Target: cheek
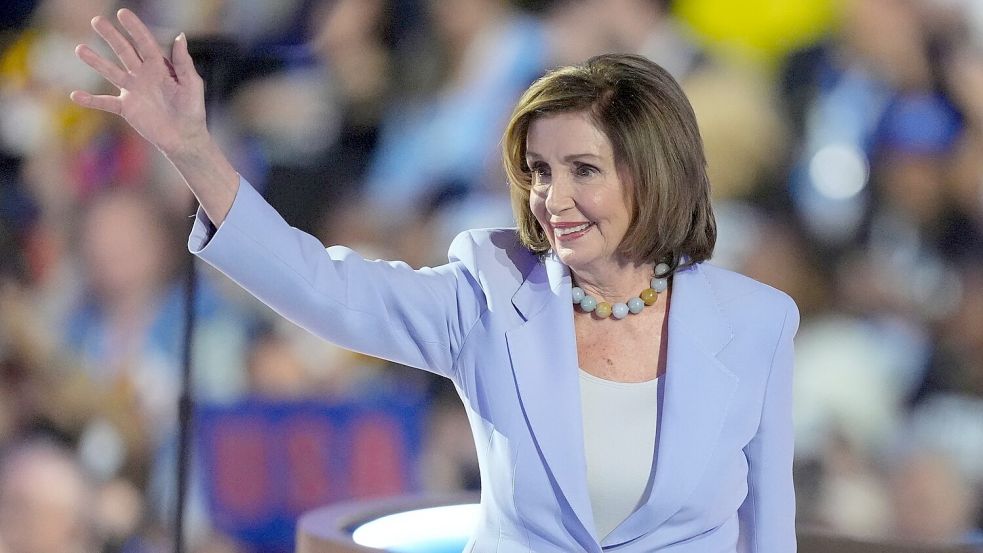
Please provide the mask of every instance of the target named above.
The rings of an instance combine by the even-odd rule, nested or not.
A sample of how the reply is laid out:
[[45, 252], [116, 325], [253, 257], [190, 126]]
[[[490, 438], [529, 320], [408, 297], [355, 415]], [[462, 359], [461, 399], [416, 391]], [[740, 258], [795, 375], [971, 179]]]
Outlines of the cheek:
[[581, 211], [586, 217], [599, 223], [617, 226], [627, 224], [627, 220], [630, 216], [630, 212], [622, 193], [610, 190], [605, 190], [585, 194], [579, 204]]
[[581, 194], [577, 201], [577, 206], [578, 210], [583, 217], [594, 222], [603, 222], [607, 214], [604, 208], [604, 193], [596, 192]]
[[545, 204], [545, 197], [532, 193], [530, 195], [529, 206], [532, 213], [545, 233], [551, 244], [553, 239], [548, 222], [549, 220], [549, 216]]
[[529, 206], [531, 211], [540, 224], [545, 227], [545, 223], [548, 219], [545, 204], [545, 198], [534, 192], [530, 193]]

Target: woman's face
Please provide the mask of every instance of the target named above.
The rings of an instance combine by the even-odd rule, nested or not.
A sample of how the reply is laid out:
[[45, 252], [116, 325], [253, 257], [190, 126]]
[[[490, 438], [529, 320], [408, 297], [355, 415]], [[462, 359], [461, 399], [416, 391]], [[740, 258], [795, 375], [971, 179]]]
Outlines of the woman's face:
[[544, 231], [553, 249], [564, 263], [575, 270], [596, 272], [621, 265], [625, 260], [616, 252], [629, 227], [631, 216], [625, 185], [621, 180], [610, 141], [585, 112], [570, 112], [539, 116], [531, 122], [527, 136], [526, 160], [532, 173], [532, 191], [530, 195], [530, 208]]

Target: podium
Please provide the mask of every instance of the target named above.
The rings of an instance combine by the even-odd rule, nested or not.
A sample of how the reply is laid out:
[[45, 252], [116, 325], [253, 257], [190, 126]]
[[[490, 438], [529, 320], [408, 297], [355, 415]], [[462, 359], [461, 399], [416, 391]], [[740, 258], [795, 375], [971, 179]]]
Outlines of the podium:
[[[455, 521], [449, 511], [437, 512], [432, 510], [450, 507], [463, 509], [458, 515], [476, 514], [477, 494], [435, 496], [405, 496], [377, 500], [348, 502], [310, 511], [301, 517], [297, 525], [296, 553], [378, 553], [383, 550], [398, 553], [460, 553], [467, 539], [466, 528], [452, 528], [460, 521]], [[798, 532], [798, 553], [974, 553], [982, 550], [966, 547], [864, 542], [801, 527]], [[365, 541], [356, 539], [356, 534], [378, 521], [386, 519], [397, 524], [381, 530], [389, 534], [382, 536], [388, 543], [397, 544], [389, 547], [375, 547], [364, 545]], [[401, 526], [397, 519], [419, 512], [429, 510], [437, 514], [449, 527], [426, 536], [426, 522], [415, 522], [411, 519], [403, 520], [410, 523]], [[410, 529], [411, 536], [400, 536], [400, 527]]]
[[[297, 522], [296, 553], [378, 553], [382, 551], [397, 551], [401, 553], [459, 553], [466, 544], [470, 521], [477, 512], [478, 494], [473, 494], [403, 496], [376, 500], [346, 502], [314, 510], [304, 514]], [[359, 542], [380, 544], [379, 548], [360, 544]], [[396, 546], [385, 547], [383, 541]]]
[[969, 547], [937, 545], [878, 542], [867, 542], [834, 535], [827, 532], [803, 530], [797, 531], [798, 553], [975, 553], [980, 553], [981, 549]]

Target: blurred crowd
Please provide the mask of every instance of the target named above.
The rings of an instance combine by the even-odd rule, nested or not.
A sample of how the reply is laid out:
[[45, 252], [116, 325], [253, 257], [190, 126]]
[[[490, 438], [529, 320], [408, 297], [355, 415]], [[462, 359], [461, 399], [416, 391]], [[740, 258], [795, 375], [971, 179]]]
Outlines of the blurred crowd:
[[[330, 243], [346, 244], [369, 258], [402, 259], [415, 266], [441, 264], [452, 236], [466, 228], [513, 225], [498, 149], [505, 120], [519, 93], [546, 69], [608, 51], [641, 53], [671, 71], [691, 97], [706, 145], [721, 238], [713, 261], [789, 292], [801, 308], [795, 387], [796, 479], [799, 524], [863, 538], [983, 544], [983, 4], [975, 0], [843, 0], [803, 3], [755, 0], [755, 8], [813, 4], [829, 15], [821, 26], [766, 51], [712, 34], [699, 17], [722, 3], [695, 0], [137, 0], [125, 3], [156, 27], [163, 44], [183, 29], [208, 84], [209, 123], [239, 170], [292, 224]], [[67, 100], [72, 89], [113, 91], [72, 54], [81, 42], [106, 50], [89, 26], [90, 17], [120, 8], [115, 0], [7, 0], [0, 9], [0, 553], [133, 552], [168, 551], [183, 324], [182, 275], [193, 200], [173, 168], [118, 119], [78, 108]], [[201, 402], [233, 402], [250, 396], [283, 400], [358, 396], [380, 385], [424, 385], [432, 396], [423, 466], [427, 490], [477, 488], [477, 468], [466, 419], [449, 384], [332, 347], [285, 323], [220, 276], [202, 267], [197, 289], [194, 387]], [[190, 533], [195, 551], [247, 551], [244, 546], [208, 528], [208, 513], [197, 512]]]

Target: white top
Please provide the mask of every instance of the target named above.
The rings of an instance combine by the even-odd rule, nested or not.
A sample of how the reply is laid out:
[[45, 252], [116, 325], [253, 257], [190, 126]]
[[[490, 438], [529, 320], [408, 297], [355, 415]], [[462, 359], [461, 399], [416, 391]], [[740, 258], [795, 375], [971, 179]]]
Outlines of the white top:
[[659, 379], [637, 383], [626, 383], [603, 380], [580, 369], [580, 384], [588, 487], [598, 539], [602, 539], [638, 508], [646, 498], [646, 491], [653, 468], [659, 400]]

